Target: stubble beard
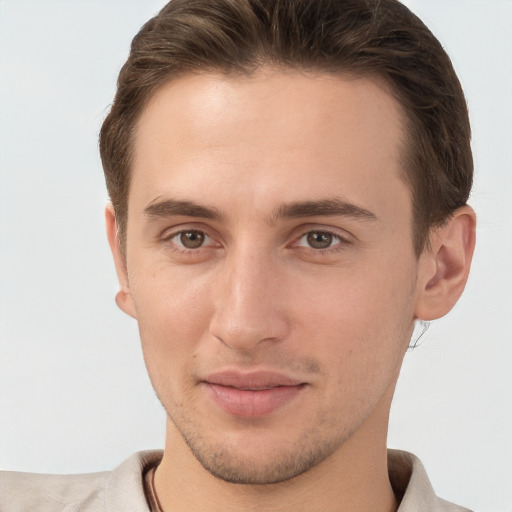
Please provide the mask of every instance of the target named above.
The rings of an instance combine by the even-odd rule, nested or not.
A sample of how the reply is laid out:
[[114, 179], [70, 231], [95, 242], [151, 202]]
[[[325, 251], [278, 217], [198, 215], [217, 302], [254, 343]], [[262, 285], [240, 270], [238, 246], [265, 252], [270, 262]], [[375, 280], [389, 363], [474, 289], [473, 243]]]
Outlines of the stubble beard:
[[[353, 430], [338, 432], [336, 436], [326, 439], [322, 432], [336, 432], [335, 426], [327, 427], [320, 422], [315, 426], [310, 426], [294, 440], [287, 440], [280, 444], [278, 448], [269, 453], [264, 461], [258, 461], [244, 450], [243, 446], [228, 446], [225, 442], [207, 439], [198, 426], [189, 421], [175, 421], [164, 405], [169, 418], [195, 458], [205, 470], [215, 477], [229, 483], [251, 485], [264, 485], [284, 483], [308, 471], [331, 456], [350, 436]], [[251, 435], [249, 430], [247, 436]]]

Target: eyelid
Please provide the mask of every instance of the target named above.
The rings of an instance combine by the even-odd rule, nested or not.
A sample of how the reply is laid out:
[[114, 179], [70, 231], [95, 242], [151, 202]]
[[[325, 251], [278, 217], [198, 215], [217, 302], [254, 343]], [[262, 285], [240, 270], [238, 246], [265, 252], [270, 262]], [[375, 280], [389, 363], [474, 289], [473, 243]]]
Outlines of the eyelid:
[[[321, 234], [325, 234], [331, 236], [333, 240], [337, 240], [336, 239], [340, 242], [344, 242], [345, 240], [340, 236], [336, 234], [326, 231], [314, 230], [312, 230], [305, 233], [301, 236], [299, 238], [296, 243], [297, 243], [304, 239], [308, 237], [308, 235], [312, 233]], [[332, 246], [327, 247], [331, 249]], [[310, 248], [314, 249], [313, 247]]]
[[165, 241], [170, 239], [178, 234], [189, 231], [196, 231], [201, 232], [213, 239], [217, 239], [220, 237], [216, 234], [213, 234], [213, 230], [201, 223], [190, 222], [186, 222], [170, 227], [166, 227], [158, 236], [159, 240]]
[[330, 226], [321, 225], [317, 224], [308, 224], [301, 226], [295, 230], [296, 236], [293, 237], [295, 241], [312, 232], [322, 233], [326, 233], [336, 237], [343, 241], [348, 243], [352, 243], [355, 241], [355, 237], [349, 232], [343, 229]]
[[[301, 226], [298, 235], [293, 238], [293, 242], [289, 246], [290, 248], [297, 250], [306, 255], [310, 255], [316, 257], [326, 257], [330, 255], [332, 256], [345, 250], [354, 243], [354, 237], [346, 231], [338, 228], [324, 226], [316, 224], [318, 225], [313, 225]], [[337, 239], [334, 244], [325, 248], [316, 248], [306, 245], [299, 245], [301, 240], [310, 233], [325, 233], [331, 235]]]
[[[162, 243], [167, 244], [178, 251], [200, 252], [203, 249], [213, 248], [222, 246], [222, 244], [219, 240], [218, 234], [203, 224], [191, 222], [192, 223], [185, 223], [164, 229], [158, 237], [158, 241]], [[206, 244], [194, 249], [188, 248], [182, 245], [170, 242], [174, 238], [184, 232], [187, 232], [194, 231], [202, 233], [216, 244]]]
[[[168, 241], [173, 241], [173, 244], [185, 250], [193, 250], [195, 251], [211, 246], [211, 243], [214, 239], [206, 233], [202, 231], [189, 229], [190, 230], [183, 230], [176, 233], [169, 237]], [[183, 233], [192, 233], [190, 232], [199, 233], [204, 236], [203, 240], [203, 244], [197, 247], [193, 248], [187, 247], [181, 242], [180, 238]]]

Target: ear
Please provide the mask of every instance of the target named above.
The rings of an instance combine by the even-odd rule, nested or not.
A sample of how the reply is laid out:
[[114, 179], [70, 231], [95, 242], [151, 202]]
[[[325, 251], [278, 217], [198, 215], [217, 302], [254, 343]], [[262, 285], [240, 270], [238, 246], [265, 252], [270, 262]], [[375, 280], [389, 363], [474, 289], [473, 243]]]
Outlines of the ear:
[[106, 228], [109, 244], [113, 255], [116, 271], [121, 289], [116, 293], [116, 303], [121, 310], [136, 319], [136, 314], [133, 299], [131, 294], [125, 257], [121, 248], [120, 241], [118, 235], [118, 228], [113, 207], [110, 203], [106, 208], [105, 212]]
[[456, 210], [452, 217], [440, 227], [434, 228], [430, 238], [430, 246], [420, 257], [415, 315], [420, 320], [434, 320], [447, 314], [453, 307], [460, 297], [465, 287], [468, 277], [475, 245], [475, 237], [476, 217], [474, 211], [467, 205]]

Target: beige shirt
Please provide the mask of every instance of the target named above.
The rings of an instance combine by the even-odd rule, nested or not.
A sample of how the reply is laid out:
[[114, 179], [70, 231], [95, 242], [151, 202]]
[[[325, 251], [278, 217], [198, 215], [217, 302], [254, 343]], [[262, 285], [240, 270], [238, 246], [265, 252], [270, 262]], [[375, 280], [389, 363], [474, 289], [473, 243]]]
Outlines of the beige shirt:
[[[113, 471], [78, 475], [52, 475], [15, 472], [0, 472], [0, 512], [158, 512], [151, 509], [145, 488], [145, 475], [149, 469], [158, 464], [162, 456], [162, 451], [147, 451], [134, 454]], [[403, 496], [398, 512], [469, 512], [468, 509], [446, 502], [435, 495], [422, 464], [413, 454], [389, 449], [388, 460], [390, 480], [396, 494]]]

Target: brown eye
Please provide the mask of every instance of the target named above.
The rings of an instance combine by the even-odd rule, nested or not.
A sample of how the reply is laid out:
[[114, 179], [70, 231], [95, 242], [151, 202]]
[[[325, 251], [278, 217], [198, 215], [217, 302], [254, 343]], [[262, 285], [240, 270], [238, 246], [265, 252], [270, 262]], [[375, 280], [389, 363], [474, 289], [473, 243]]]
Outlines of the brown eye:
[[179, 234], [179, 240], [181, 245], [186, 248], [191, 249], [196, 249], [200, 247], [204, 244], [205, 238], [205, 234], [200, 231], [194, 231], [184, 231]]
[[306, 237], [307, 244], [311, 247], [315, 249], [324, 249], [329, 248], [332, 244], [335, 237], [331, 234], [327, 232], [318, 232], [312, 231], [307, 234]]

